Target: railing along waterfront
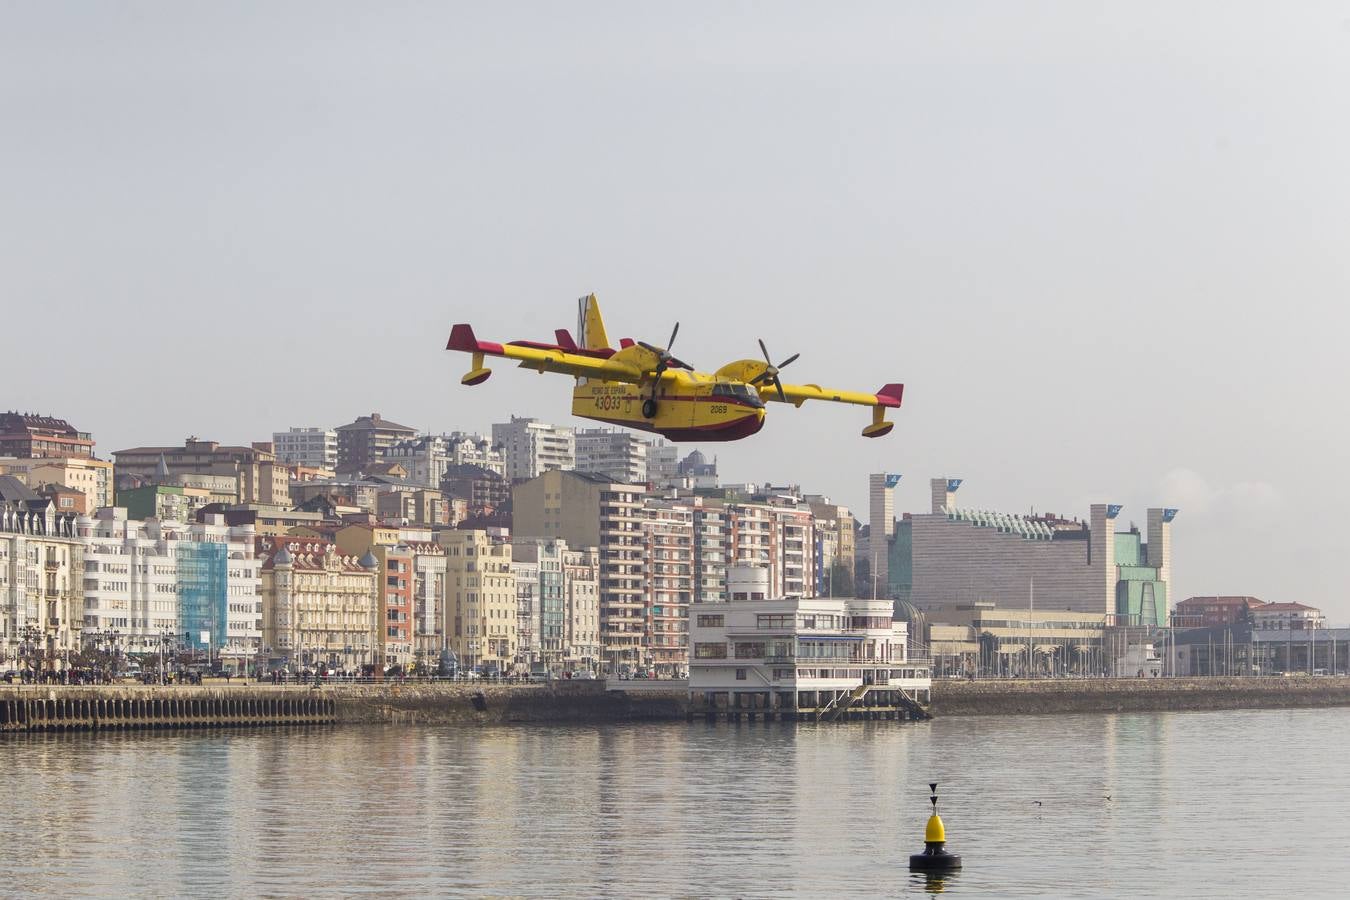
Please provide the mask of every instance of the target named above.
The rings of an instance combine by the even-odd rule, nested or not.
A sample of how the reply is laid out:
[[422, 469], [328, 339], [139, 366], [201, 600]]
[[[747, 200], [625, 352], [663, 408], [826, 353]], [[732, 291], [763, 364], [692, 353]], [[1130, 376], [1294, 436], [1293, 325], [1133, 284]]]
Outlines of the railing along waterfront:
[[905, 660], [883, 660], [845, 656], [766, 656], [762, 658], [765, 664], [799, 665], [834, 664], [847, 664], [852, 666], [873, 668], [930, 667], [931, 661], [925, 658], [912, 658]]

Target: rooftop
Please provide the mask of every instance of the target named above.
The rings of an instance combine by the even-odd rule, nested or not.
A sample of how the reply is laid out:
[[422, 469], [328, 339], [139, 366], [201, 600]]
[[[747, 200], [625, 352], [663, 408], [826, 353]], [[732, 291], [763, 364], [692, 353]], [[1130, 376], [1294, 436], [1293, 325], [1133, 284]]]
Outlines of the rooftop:
[[346, 431], [379, 430], [403, 432], [411, 435], [416, 433], [416, 429], [385, 419], [376, 411], [368, 415], [359, 417], [351, 423], [337, 427], [335, 431], [341, 432]]
[[1193, 596], [1177, 603], [1178, 608], [1188, 605], [1227, 606], [1245, 606], [1249, 608], [1256, 608], [1265, 606], [1264, 602], [1255, 597], [1247, 596]]

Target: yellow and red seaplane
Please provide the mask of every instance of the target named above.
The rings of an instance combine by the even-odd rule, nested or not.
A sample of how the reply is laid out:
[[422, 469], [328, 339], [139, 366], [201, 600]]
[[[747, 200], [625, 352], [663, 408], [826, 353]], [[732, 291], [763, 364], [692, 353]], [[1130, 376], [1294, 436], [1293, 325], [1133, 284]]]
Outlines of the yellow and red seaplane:
[[488, 355], [518, 360], [521, 368], [574, 376], [573, 413], [577, 416], [659, 434], [673, 441], [731, 441], [754, 435], [764, 426], [765, 401], [786, 402], [799, 407], [809, 399], [872, 407], [872, 421], [861, 431], [864, 437], [879, 437], [890, 432], [894, 423], [885, 419], [885, 410], [901, 406], [903, 384], [886, 384], [874, 394], [829, 389], [813, 384], [785, 384], [778, 374], [800, 356], [796, 353], [775, 366], [762, 339], [758, 342], [764, 358], [735, 360], [710, 373], [699, 372], [670, 353], [680, 326], [676, 324], [665, 347], [624, 338], [616, 350], [610, 346], [597, 300], [593, 294], [579, 299], [578, 334], [576, 339], [565, 329], [555, 330], [555, 343], [524, 341], [498, 343], [478, 340], [469, 324], [454, 324], [446, 349], [472, 354], [472, 369], [460, 380], [467, 386], [482, 384], [492, 373], [484, 364]]

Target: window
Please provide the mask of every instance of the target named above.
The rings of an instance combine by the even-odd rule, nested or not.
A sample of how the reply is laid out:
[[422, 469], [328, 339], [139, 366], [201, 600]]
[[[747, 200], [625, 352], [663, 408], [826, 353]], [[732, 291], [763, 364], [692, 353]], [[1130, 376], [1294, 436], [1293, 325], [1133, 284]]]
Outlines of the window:
[[727, 647], [725, 643], [695, 643], [695, 658], [700, 659], [727, 659]]
[[891, 617], [881, 616], [853, 616], [851, 619], [851, 627], [854, 629], [890, 629], [893, 623]]
[[747, 670], [743, 668], [737, 668], [736, 671], [736, 680], [747, 680]]
[[793, 627], [795, 616], [792, 614], [761, 614], [757, 616], [757, 627], [760, 629], [785, 629]]
[[697, 625], [701, 627], [723, 627], [725, 624], [725, 616], [722, 614], [702, 614], [697, 616]]
[[766, 644], [763, 642], [735, 642], [735, 657], [738, 659], [760, 659], [764, 657]]

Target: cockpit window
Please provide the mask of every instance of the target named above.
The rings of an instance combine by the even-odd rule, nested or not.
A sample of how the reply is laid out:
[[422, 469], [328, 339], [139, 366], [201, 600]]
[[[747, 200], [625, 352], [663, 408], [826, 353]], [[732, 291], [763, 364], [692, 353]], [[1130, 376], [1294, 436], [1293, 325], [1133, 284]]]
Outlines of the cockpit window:
[[737, 399], [752, 406], [759, 407], [763, 406], [763, 402], [756, 391], [748, 385], [737, 383], [733, 384], [727, 383], [718, 383], [713, 386], [711, 393], [713, 397], [724, 397]]

